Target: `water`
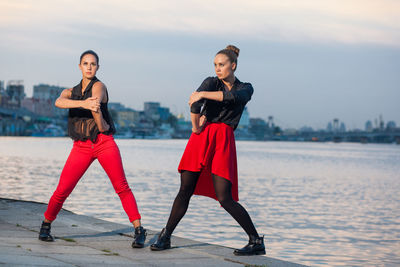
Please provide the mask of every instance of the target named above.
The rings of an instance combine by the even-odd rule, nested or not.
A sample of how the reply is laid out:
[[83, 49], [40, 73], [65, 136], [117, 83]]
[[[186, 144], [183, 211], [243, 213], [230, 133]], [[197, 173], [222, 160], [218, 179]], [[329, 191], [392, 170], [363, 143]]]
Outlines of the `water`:
[[[258, 142], [238, 141], [237, 145], [239, 170], [239, 200], [250, 214], [259, 232], [265, 236], [268, 256], [315, 266], [321, 265], [340, 266], [387, 266], [400, 265], [400, 145], [311, 143], [271, 142]], [[117, 140], [122, 156], [127, 177], [138, 203], [144, 226], [158, 231], [165, 225], [174, 198], [179, 187], [179, 177], [176, 169], [186, 144], [186, 140]], [[57, 184], [59, 175], [72, 145], [69, 138], [48, 138], [0, 137], [0, 197], [47, 202]], [[248, 239], [240, 227], [220, 206], [215, 200], [194, 195], [186, 215], [176, 229], [176, 235], [202, 241], [234, 247], [242, 247]], [[99, 164], [95, 161], [65, 203], [64, 208], [75, 212], [125, 224], [129, 223], [107, 177]]]

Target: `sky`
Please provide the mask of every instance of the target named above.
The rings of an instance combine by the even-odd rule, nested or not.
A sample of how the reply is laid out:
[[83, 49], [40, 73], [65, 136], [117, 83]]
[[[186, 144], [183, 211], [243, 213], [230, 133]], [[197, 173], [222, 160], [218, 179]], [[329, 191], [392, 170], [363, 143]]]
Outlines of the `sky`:
[[214, 76], [213, 59], [217, 52], [230, 43], [241, 48], [236, 75], [240, 80], [252, 83], [255, 90], [252, 99], [247, 105], [251, 117], [267, 118], [273, 115], [275, 123], [283, 128], [298, 128], [304, 126], [322, 129], [335, 118], [345, 123], [348, 129], [363, 128], [367, 120], [373, 121], [381, 115], [385, 121], [394, 121], [400, 127], [400, 0], [292, 0], [211, 1], [207, 0], [168, 1], [88, 0], [75, 1], [25, 0], [0, 0], [0, 81], [24, 80], [26, 96], [32, 96], [33, 85], [41, 83], [71, 87], [79, 83], [81, 76], [78, 66], [80, 53], [91, 48], [100, 55], [100, 67], [97, 76], [108, 88], [111, 102], [120, 102], [128, 107], [142, 111], [144, 101], [156, 101], [169, 108], [175, 114], [181, 113], [189, 117], [188, 98], [207, 76]]

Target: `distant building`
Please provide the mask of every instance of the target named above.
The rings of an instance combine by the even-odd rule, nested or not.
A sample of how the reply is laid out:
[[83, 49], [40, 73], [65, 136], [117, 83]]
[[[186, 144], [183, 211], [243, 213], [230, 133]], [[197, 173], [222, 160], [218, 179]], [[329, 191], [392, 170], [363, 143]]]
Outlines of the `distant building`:
[[120, 103], [113, 102], [108, 104], [108, 108], [117, 127], [125, 128], [129, 127], [133, 127], [140, 122], [141, 118], [141, 112], [126, 107]]
[[167, 121], [170, 116], [171, 116], [170, 109], [166, 107], [159, 107], [158, 109], [158, 113], [161, 121], [163, 121], [163, 122]]
[[160, 116], [159, 112], [160, 104], [159, 102], [145, 102], [144, 105], [144, 112], [147, 117], [155, 121], [156, 121], [160, 120]]
[[17, 108], [21, 107], [21, 103], [22, 101], [25, 97], [24, 87], [23, 80], [10, 80], [7, 85], [6, 92], [8, 99], [6, 106], [10, 108]]
[[116, 116], [115, 121], [120, 127], [132, 127], [136, 125], [140, 120], [140, 112], [138, 111], [136, 111], [130, 108], [126, 108], [123, 110], [119, 110], [115, 112]]
[[0, 81], [0, 107], [2, 106], [6, 106], [6, 102], [7, 103], [9, 98], [5, 90], [4, 85], [4, 81]]
[[340, 125], [339, 131], [342, 132], [346, 132], [346, 128], [345, 123], [341, 122]]
[[384, 121], [382, 115], [380, 115], [379, 118], [379, 128], [382, 132], [384, 129]]
[[308, 126], [304, 126], [300, 128], [299, 131], [299, 132], [304, 133], [309, 133], [314, 131], [312, 127]]
[[126, 108], [125, 106], [118, 102], [109, 102], [108, 105], [108, 109], [116, 111], [125, 110]]
[[254, 135], [257, 140], [264, 140], [265, 138], [265, 134], [268, 133], [269, 129], [268, 124], [263, 119], [259, 118], [251, 118], [249, 119], [250, 123], [250, 132]]
[[327, 126], [327, 130], [328, 132], [332, 132], [333, 131], [333, 127], [332, 122], [328, 122]]
[[177, 116], [177, 122], [178, 128], [183, 130], [187, 130], [191, 132], [192, 126], [192, 125], [191, 121], [186, 121], [184, 115], [182, 113]]
[[337, 118], [336, 117], [333, 121], [333, 130], [334, 132], [338, 132], [339, 130], [339, 119]]
[[240, 129], [243, 128], [248, 128], [250, 125], [250, 120], [249, 113], [247, 107], [245, 107], [239, 122], [238, 128]]
[[33, 90], [33, 98], [37, 99], [46, 100], [50, 100], [53, 102], [58, 98], [63, 90], [67, 88], [65, 87], [56, 86], [45, 84], [41, 84], [37, 85], [34, 85]]
[[47, 117], [65, 117], [69, 111], [66, 109], [60, 109], [56, 107], [54, 103], [61, 93], [66, 87], [62, 87], [44, 84], [40, 84], [38, 85], [34, 85], [33, 90], [33, 97], [23, 99], [21, 106], [39, 115]]
[[393, 121], [388, 121], [386, 127], [387, 130], [394, 130], [396, 127], [396, 123]]
[[371, 121], [369, 119], [365, 124], [365, 131], [370, 132], [374, 131], [373, 130], [373, 125]]
[[250, 118], [250, 125], [253, 126], [268, 126], [264, 119], [260, 118]]
[[[50, 103], [52, 102], [50, 100], [46, 100], [36, 99], [32, 97], [33, 98], [24, 98], [21, 103], [21, 107], [25, 108], [30, 111], [36, 114], [47, 117], [54, 117], [55, 115], [55, 110], [54, 103]], [[65, 112], [65, 110], [62, 111]]]
[[273, 116], [268, 116], [268, 126], [270, 129], [274, 129], [275, 127], [274, 120]]
[[160, 103], [158, 102], [145, 102], [144, 105], [144, 112], [146, 117], [154, 121], [166, 122], [169, 118], [171, 116], [170, 109], [166, 107], [161, 107]]
[[192, 125], [191, 121], [186, 121], [184, 116], [183, 114], [179, 114], [177, 117], [177, 123], [174, 135], [173, 137], [176, 138], [189, 138], [192, 132]]
[[296, 135], [298, 133], [297, 129], [293, 128], [287, 128], [289, 129], [285, 129], [283, 132], [284, 135]]

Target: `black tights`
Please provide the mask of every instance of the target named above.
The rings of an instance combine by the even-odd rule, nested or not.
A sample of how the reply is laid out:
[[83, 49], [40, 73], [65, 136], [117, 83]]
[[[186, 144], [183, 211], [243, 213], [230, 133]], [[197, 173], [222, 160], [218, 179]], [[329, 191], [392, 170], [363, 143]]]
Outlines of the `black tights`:
[[[221, 205], [239, 224], [249, 236], [251, 235], [257, 237], [259, 236], [248, 213], [239, 203], [233, 200], [231, 190], [232, 185], [230, 181], [224, 178], [214, 175], [213, 176], [213, 182], [217, 198]], [[166, 226], [166, 230], [171, 234], [185, 214], [188, 208], [190, 199], [193, 194], [201, 172], [181, 171], [181, 185], [172, 207], [171, 213]]]

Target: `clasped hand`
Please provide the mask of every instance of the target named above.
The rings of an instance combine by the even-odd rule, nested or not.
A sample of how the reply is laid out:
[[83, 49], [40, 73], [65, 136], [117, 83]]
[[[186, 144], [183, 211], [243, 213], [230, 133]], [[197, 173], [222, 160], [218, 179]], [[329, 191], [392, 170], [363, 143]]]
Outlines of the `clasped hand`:
[[188, 103], [191, 108], [192, 104], [202, 99], [201, 93], [196, 91], [191, 94], [191, 95]]
[[96, 97], [90, 97], [85, 100], [84, 101], [84, 108], [92, 111], [97, 113], [98, 111], [99, 113], [100, 105], [100, 100]]
[[207, 120], [206, 116], [204, 115], [202, 115], [199, 119], [199, 126], [197, 127], [192, 127], [192, 132], [196, 134], [200, 134]]

